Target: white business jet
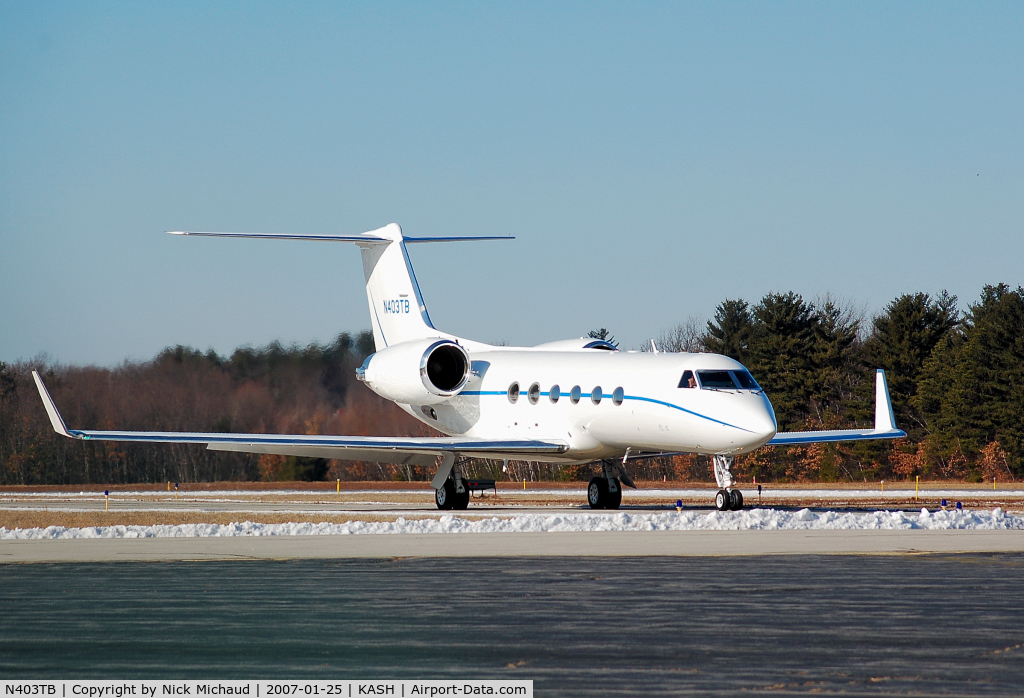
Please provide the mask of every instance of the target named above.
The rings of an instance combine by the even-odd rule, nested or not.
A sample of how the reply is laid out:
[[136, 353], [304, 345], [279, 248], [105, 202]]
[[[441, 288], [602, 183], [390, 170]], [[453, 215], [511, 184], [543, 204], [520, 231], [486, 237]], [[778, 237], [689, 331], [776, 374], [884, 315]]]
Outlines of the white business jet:
[[906, 434], [896, 428], [883, 370], [876, 372], [874, 429], [778, 433], [773, 407], [762, 389], [742, 364], [726, 356], [704, 353], [622, 352], [606, 341], [585, 338], [552, 342], [532, 347], [495, 346], [463, 339], [433, 328], [406, 249], [410, 243], [512, 238], [474, 237], [404, 237], [397, 223], [353, 237], [234, 233], [172, 232], [177, 235], [349, 242], [360, 247], [376, 351], [356, 371], [357, 378], [375, 392], [447, 436], [425, 438], [68, 430], [37, 372], [33, 376], [55, 431], [74, 439], [206, 444], [210, 450], [438, 466], [432, 484], [439, 509], [465, 509], [470, 495], [461, 467], [465, 460], [476, 458], [529, 460], [563, 464], [599, 463], [602, 471], [588, 485], [588, 504], [594, 509], [617, 509], [621, 500], [621, 483], [635, 488], [624, 467], [631, 460], [678, 453], [710, 454], [718, 487], [714, 505], [720, 510], [741, 509], [744, 501], [730, 471], [735, 457], [763, 446], [899, 438]]

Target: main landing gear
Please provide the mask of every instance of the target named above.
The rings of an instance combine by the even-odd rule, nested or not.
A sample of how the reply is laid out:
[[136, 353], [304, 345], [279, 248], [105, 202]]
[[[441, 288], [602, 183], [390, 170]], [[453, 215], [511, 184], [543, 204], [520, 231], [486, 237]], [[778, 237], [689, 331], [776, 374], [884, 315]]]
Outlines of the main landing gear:
[[437, 508], [441, 510], [464, 510], [468, 508], [470, 492], [463, 481], [458, 464], [454, 464], [449, 475], [441, 487], [435, 489], [435, 500]]
[[734, 510], [741, 510], [743, 506], [743, 495], [738, 489], [733, 489], [733, 479], [731, 473], [731, 468], [734, 462], [734, 457], [730, 455], [713, 455], [713, 469], [717, 484], [721, 488], [715, 496], [715, 506], [719, 511]]
[[620, 482], [617, 478], [593, 477], [590, 481], [588, 487], [588, 503], [591, 509], [618, 509], [621, 503], [621, 486]]
[[[593, 509], [618, 509], [621, 503], [622, 493], [620, 480], [617, 476], [615, 465], [612, 461], [604, 460], [602, 464], [602, 475], [591, 478], [587, 488], [589, 506]], [[631, 483], [627, 476], [626, 481]]]

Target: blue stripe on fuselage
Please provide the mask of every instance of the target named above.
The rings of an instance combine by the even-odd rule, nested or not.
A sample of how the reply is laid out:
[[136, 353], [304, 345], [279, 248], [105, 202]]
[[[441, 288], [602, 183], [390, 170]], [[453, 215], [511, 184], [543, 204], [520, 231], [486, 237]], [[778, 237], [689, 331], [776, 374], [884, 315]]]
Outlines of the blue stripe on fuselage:
[[[647, 402], [663, 406], [683, 412], [709, 421], [714, 423], [733, 428], [749, 433], [754, 433], [749, 430], [737, 426], [699, 413], [669, 402], [640, 396], [625, 395], [623, 400], [632, 400], [642, 402]], [[505, 396], [507, 391], [464, 391], [458, 395], [473, 396]], [[606, 398], [611, 399], [613, 394], [602, 394], [602, 399]], [[548, 396], [549, 392], [542, 392], [540, 396]], [[559, 393], [564, 396], [569, 393]], [[585, 396], [589, 396], [589, 393], [584, 393]]]

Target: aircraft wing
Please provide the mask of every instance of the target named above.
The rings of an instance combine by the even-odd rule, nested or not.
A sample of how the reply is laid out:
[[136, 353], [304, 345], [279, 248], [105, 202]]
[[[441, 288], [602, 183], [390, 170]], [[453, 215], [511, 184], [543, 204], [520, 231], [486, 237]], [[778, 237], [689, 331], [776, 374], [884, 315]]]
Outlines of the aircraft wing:
[[561, 441], [527, 440], [493, 440], [459, 437], [375, 437], [320, 435], [246, 434], [218, 433], [116, 431], [70, 430], [66, 426], [38, 373], [33, 370], [33, 376], [54, 430], [63, 436], [83, 440], [206, 444], [210, 450], [368, 461], [429, 466], [435, 465], [437, 455], [450, 456], [454, 454], [470, 457], [528, 457], [533, 454], [554, 454], [566, 452], [568, 445]]
[[875, 408], [875, 424], [873, 429], [861, 429], [791, 432], [779, 433], [765, 445], [797, 445], [815, 443], [904, 438], [907, 434], [896, 427], [890, 398], [886, 382], [884, 370], [878, 369], [876, 373]]
[[833, 430], [779, 433], [765, 445], [771, 446], [784, 445], [798, 445], [816, 443], [902, 438], [907, 436], [904, 431], [897, 429], [888, 430], [866, 429], [861, 430], [853, 429], [849, 430]]

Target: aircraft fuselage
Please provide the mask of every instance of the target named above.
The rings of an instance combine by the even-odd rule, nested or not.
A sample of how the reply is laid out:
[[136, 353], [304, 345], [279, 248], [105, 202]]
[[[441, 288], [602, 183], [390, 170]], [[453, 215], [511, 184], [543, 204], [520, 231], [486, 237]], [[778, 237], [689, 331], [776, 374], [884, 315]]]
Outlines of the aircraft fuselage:
[[762, 390], [705, 386], [679, 387], [686, 370], [698, 382], [705, 375], [747, 371], [739, 362], [721, 355], [625, 352], [591, 349], [563, 351], [534, 348], [495, 348], [469, 352], [472, 367], [466, 385], [456, 396], [436, 405], [401, 405], [414, 417], [450, 436], [564, 441], [569, 447], [565, 453], [531, 458], [551, 462], [581, 462], [622, 456], [628, 450], [728, 454], [748, 453], [769, 441], [777, 433], [773, 408]]

